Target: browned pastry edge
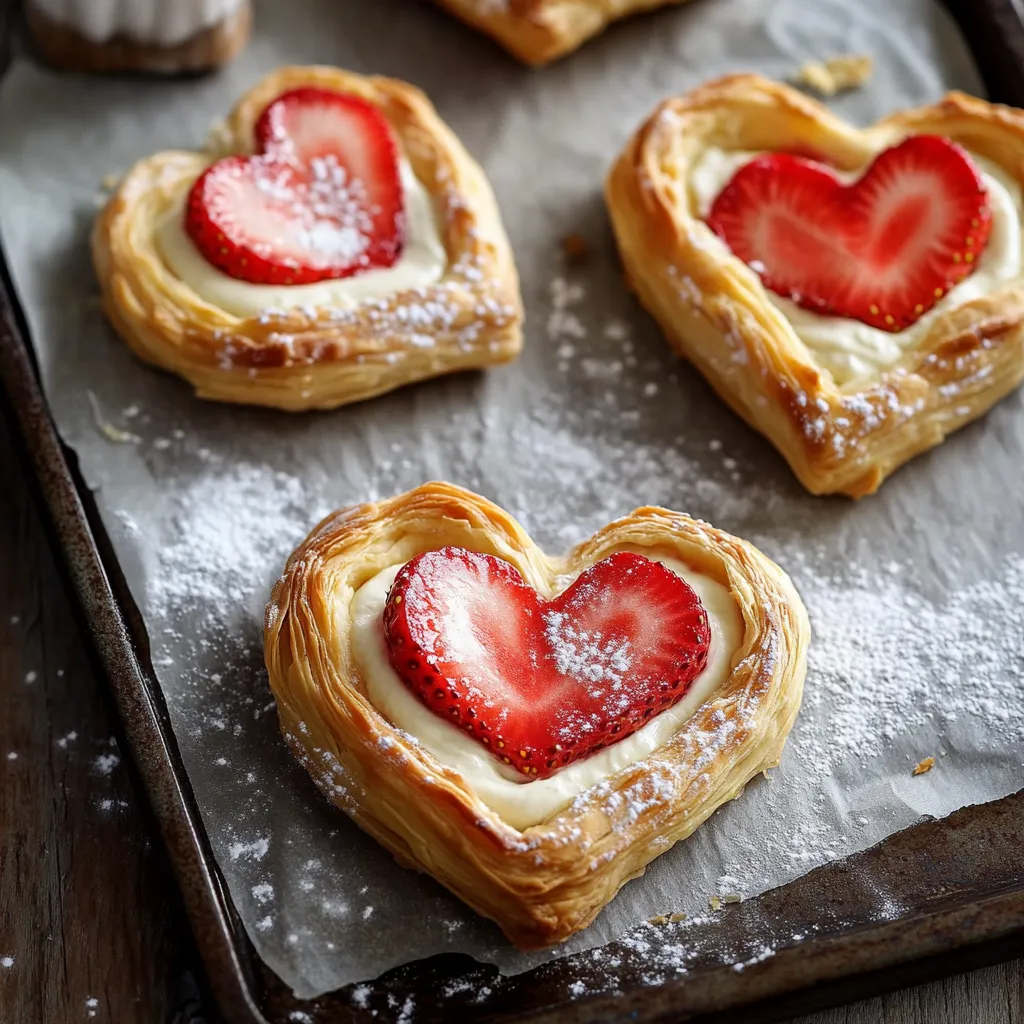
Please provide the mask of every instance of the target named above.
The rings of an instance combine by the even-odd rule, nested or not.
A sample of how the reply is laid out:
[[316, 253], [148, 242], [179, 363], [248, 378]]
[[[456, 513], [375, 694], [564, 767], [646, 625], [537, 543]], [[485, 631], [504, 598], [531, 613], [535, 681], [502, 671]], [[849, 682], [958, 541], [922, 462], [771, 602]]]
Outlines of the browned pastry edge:
[[167, 47], [143, 43], [121, 35], [99, 44], [89, 40], [72, 27], [50, 17], [29, 0], [26, 6], [26, 17], [35, 50], [43, 61], [59, 70], [79, 72], [148, 72], [168, 74], [204, 70], [222, 66], [233, 60], [244, 48], [250, 38], [252, 19], [251, 1], [245, 0], [230, 16], [178, 44]]
[[440, 5], [467, 23], [492, 37], [520, 60], [530, 65], [542, 65], [574, 51], [584, 42], [603, 31], [610, 23], [621, 18], [660, 7], [681, 3], [686, 0], [504, 0], [434, 0]]
[[[751, 778], [776, 764], [800, 704], [809, 636], [807, 613], [786, 574], [749, 544], [703, 523], [661, 508], [645, 507], [609, 525], [564, 557], [548, 558], [506, 512], [483, 498], [450, 484], [430, 483], [389, 500], [349, 507], [323, 520], [292, 555], [268, 602], [264, 634], [265, 658], [285, 740], [327, 797], [394, 854], [401, 864], [427, 872], [480, 913], [495, 920], [513, 942], [527, 948], [560, 942], [589, 923], [627, 880], [642, 874], [647, 864], [696, 829], [720, 805], [738, 796]], [[370, 701], [351, 643], [351, 604], [357, 590], [380, 571], [447, 544], [492, 554], [511, 563], [538, 592], [552, 594], [556, 583], [624, 547], [641, 547], [676, 558], [731, 590], [745, 627], [727, 679], [665, 745], [582, 793], [564, 809], [519, 832], [477, 797], [468, 781], [391, 723]]]
[[857, 130], [796, 90], [755, 75], [733, 75], [663, 102], [630, 140], [609, 173], [606, 198], [628, 282], [678, 352], [695, 364], [729, 406], [776, 445], [804, 486], [814, 494], [841, 493], [857, 497], [874, 492], [889, 474], [914, 456], [942, 442], [948, 434], [985, 413], [1024, 379], [1024, 288], [1011, 282], [995, 293], [958, 306], [937, 319], [923, 342], [875, 379], [838, 387], [770, 303], [755, 273], [715, 243], [706, 225], [691, 211], [687, 169], [705, 145], [744, 150], [780, 149], [819, 152], [843, 170], [860, 168], [876, 153], [909, 134], [944, 135], [1002, 166], [1016, 180], [1024, 183], [1024, 112], [953, 92], [935, 105], [899, 112], [867, 129]]

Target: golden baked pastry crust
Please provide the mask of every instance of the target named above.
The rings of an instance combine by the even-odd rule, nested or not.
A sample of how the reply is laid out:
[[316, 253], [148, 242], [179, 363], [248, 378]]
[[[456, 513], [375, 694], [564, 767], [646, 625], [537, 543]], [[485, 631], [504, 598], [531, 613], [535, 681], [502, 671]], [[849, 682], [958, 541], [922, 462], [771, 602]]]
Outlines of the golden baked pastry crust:
[[[225, 123], [222, 144], [215, 152], [162, 152], [137, 164], [126, 176], [96, 222], [91, 241], [105, 312], [123, 338], [140, 357], [188, 379], [201, 397], [295, 411], [332, 408], [432, 376], [511, 361], [520, 352], [522, 311], [515, 265], [492, 192], [483, 173], [418, 89], [392, 79], [359, 76], [333, 67], [283, 67], [266, 77], [241, 99]], [[363, 302], [349, 310], [299, 307], [256, 317], [240, 317], [204, 301], [167, 267], [156, 245], [156, 229], [165, 215], [209, 164], [227, 153], [252, 153], [254, 124], [265, 107], [280, 93], [303, 86], [315, 86], [358, 95], [377, 104], [389, 121], [412, 168], [433, 199], [449, 263], [443, 278], [434, 285]]]
[[679, 353], [691, 361], [739, 415], [777, 447], [802, 483], [812, 493], [870, 494], [896, 467], [941, 442], [950, 433], [983, 414], [1024, 379], [1024, 283], [1014, 281], [995, 292], [940, 314], [922, 342], [876, 378], [837, 387], [830, 374], [817, 365], [784, 316], [772, 306], [756, 274], [721, 246], [695, 214], [688, 188], [688, 169], [707, 146], [747, 150], [802, 149], [822, 153], [842, 170], [862, 167], [877, 153], [910, 134], [941, 134], [988, 158], [1024, 185], [1024, 112], [954, 93], [935, 105], [899, 112], [865, 130], [857, 130], [796, 90], [753, 75], [736, 75], [711, 82], [683, 96], [665, 101], [633, 136], [613, 166], [606, 182], [606, 199], [629, 283]]
[[[586, 926], [626, 881], [642, 873], [651, 860], [688, 835], [720, 805], [738, 796], [749, 779], [776, 764], [800, 704], [809, 631], [805, 609], [786, 575], [752, 546], [700, 522], [660, 508], [644, 507], [604, 528], [565, 557], [546, 557], [507, 513], [479, 496], [448, 484], [431, 483], [389, 500], [347, 508], [323, 520], [293, 554], [266, 607], [265, 658], [285, 740], [326, 795], [407, 866], [427, 872], [480, 913], [495, 920], [513, 942], [528, 948], [559, 942]], [[728, 679], [667, 744], [589, 790], [543, 822], [519, 832], [477, 798], [467, 781], [394, 726], [372, 705], [351, 648], [349, 607], [358, 588], [384, 569], [448, 544], [493, 554], [513, 564], [538, 591], [552, 596], [557, 576], [577, 572], [625, 546], [641, 546], [672, 555], [731, 589], [742, 615], [745, 630]]]
[[686, 1], [682, 0], [435, 0], [438, 4], [493, 38], [524, 63], [535, 65], [545, 64], [573, 51], [590, 38], [600, 33], [611, 23], [626, 16]]

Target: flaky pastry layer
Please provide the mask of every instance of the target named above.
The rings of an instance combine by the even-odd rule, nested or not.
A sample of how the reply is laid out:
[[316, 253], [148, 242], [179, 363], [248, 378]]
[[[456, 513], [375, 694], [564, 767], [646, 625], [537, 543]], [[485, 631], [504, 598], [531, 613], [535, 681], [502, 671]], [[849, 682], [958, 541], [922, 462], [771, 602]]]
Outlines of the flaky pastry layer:
[[[559, 942], [586, 926], [626, 881], [641, 874], [650, 861], [695, 830], [717, 807], [739, 795], [749, 779], [777, 763], [801, 701], [809, 627], [804, 607], [785, 573], [752, 546], [702, 522], [649, 506], [613, 523], [564, 557], [547, 557], [507, 513], [481, 497], [448, 484], [430, 483], [389, 500], [347, 508], [322, 521], [292, 555], [266, 609], [265, 657], [284, 737], [325, 794], [407, 866], [429, 873], [478, 912], [496, 921], [514, 943], [529, 948]], [[638, 546], [672, 556], [731, 589], [745, 628], [727, 681], [664, 746], [581, 794], [566, 808], [522, 832], [510, 826], [475, 795], [470, 783], [393, 725], [370, 702], [351, 645], [349, 608], [358, 589], [380, 571], [447, 544], [489, 553], [510, 562], [541, 595], [554, 596], [558, 579], [577, 573], [623, 547]]]
[[629, 284], [679, 353], [691, 361], [738, 414], [778, 448], [804, 486], [814, 494], [842, 493], [857, 497], [874, 492], [890, 473], [917, 454], [941, 443], [948, 434], [983, 414], [1024, 379], [1024, 287], [1016, 280], [988, 295], [960, 305], [938, 316], [922, 342], [875, 379], [837, 387], [831, 375], [817, 364], [782, 313], [772, 305], [756, 273], [727, 251], [697, 214], [689, 189], [689, 171], [707, 149], [811, 151], [843, 170], [860, 169], [878, 153], [911, 134], [941, 135], [994, 162], [1024, 186], [1024, 112], [953, 92], [934, 105], [900, 112], [863, 131], [852, 127], [794, 89], [753, 75], [725, 77], [661, 104], [629, 142], [611, 169], [606, 184], [606, 199]]
[[[393, 79], [362, 76], [329, 67], [284, 67], [267, 76], [241, 99], [227, 120], [217, 148], [202, 152], [168, 151], [143, 160], [128, 173], [97, 220], [92, 237], [93, 256], [106, 315], [137, 355], [188, 380], [203, 398], [291, 410], [326, 409], [363, 399], [434, 375], [508, 362], [520, 352], [522, 312], [516, 268], [491, 189], [482, 171], [418, 89]], [[165, 264], [155, 237], [162, 220], [211, 162], [229, 153], [252, 153], [255, 121], [279, 94], [304, 85], [358, 95], [378, 105], [392, 126], [406, 159], [433, 199], [449, 264], [440, 282], [363, 302], [350, 309], [299, 307], [242, 318], [203, 300]]]
[[626, 16], [686, 1], [682, 0], [435, 0], [441, 5], [468, 23], [492, 37], [524, 63], [538, 65], [550, 62], [575, 50], [587, 40], [603, 31], [609, 24]]

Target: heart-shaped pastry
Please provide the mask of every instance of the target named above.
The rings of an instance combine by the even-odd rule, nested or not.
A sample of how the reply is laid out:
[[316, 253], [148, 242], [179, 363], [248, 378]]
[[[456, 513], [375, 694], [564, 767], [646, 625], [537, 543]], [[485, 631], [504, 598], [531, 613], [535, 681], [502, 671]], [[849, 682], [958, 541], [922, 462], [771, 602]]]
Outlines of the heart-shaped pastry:
[[138, 356], [187, 379], [202, 397], [292, 410], [324, 409], [363, 399], [427, 377], [510, 361], [521, 350], [521, 305], [513, 257], [486, 177], [420, 92], [406, 83], [324, 67], [284, 67], [266, 77], [243, 97], [205, 152], [161, 152], [132, 167], [97, 220], [91, 242], [105, 313]]
[[724, 78], [662, 104], [628, 143], [609, 174], [605, 194], [629, 282], [677, 350], [693, 362], [734, 410], [772, 441], [810, 492], [871, 494], [894, 469], [988, 409], [1024, 379], [1024, 264], [1021, 257], [1024, 178], [1024, 113], [955, 93], [931, 107], [903, 111], [863, 131], [851, 127], [799, 92], [755, 75]]
[[573, 51], [616, 20], [656, 8], [681, 3], [685, 0], [500, 0], [496, 2], [481, 0], [435, 0], [438, 4], [493, 38], [523, 62], [534, 65], [545, 64]]
[[383, 502], [347, 508], [323, 521], [294, 553], [267, 606], [264, 653], [285, 739], [326, 795], [407, 865], [428, 872], [526, 948], [560, 941], [588, 924], [621, 885], [741, 791], [750, 778], [776, 763], [800, 703], [809, 630], [806, 613], [786, 574], [751, 546], [698, 521], [661, 509], [645, 507], [610, 525], [562, 559], [545, 556], [505, 512], [470, 492], [436, 482]]

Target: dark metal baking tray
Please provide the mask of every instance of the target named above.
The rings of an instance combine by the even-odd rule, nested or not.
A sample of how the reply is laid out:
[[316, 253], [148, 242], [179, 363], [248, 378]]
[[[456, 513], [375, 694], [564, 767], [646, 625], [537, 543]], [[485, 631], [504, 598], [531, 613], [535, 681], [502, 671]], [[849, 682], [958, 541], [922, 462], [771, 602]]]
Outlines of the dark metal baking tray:
[[[307, 1002], [299, 1001], [257, 957], [242, 928], [210, 848], [149, 659], [145, 629], [127, 589], [90, 494], [77, 472], [74, 453], [61, 444], [42, 394], [26, 327], [0, 252], [0, 380], [3, 410], [16, 436], [82, 624], [120, 715], [124, 740], [146, 792], [176, 874], [213, 995], [229, 1024], [285, 1024], [299, 1010], [316, 1023], [396, 1019], [411, 996], [417, 1022], [457, 1020], [555, 1022], [768, 1021], [882, 992], [914, 982], [1024, 954], [1024, 792], [908, 828], [863, 853], [820, 868], [790, 884], [724, 910], [714, 924], [690, 926], [685, 939], [697, 953], [686, 974], [653, 985], [636, 964], [596, 972], [584, 956], [567, 958], [517, 977], [501, 980], [494, 969], [460, 956], [436, 957], [393, 970], [364, 989], [356, 1006], [350, 987]], [[945, 0], [972, 48], [992, 98], [1024, 107], [1024, 24], [1014, 0]], [[722, 949], [771, 948], [773, 954], [739, 972], [715, 951]], [[566, 994], [572, 981], [606, 993], [569, 1001]], [[896, 916], [883, 903], [894, 897], [901, 908]], [[0, 22], [0, 43], [10, 44], [10, 34]], [[885, 879], [886, 896], [879, 894], [877, 880]]]

